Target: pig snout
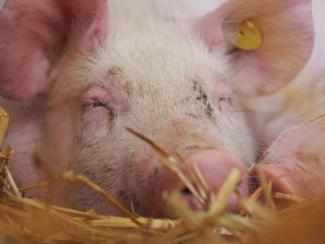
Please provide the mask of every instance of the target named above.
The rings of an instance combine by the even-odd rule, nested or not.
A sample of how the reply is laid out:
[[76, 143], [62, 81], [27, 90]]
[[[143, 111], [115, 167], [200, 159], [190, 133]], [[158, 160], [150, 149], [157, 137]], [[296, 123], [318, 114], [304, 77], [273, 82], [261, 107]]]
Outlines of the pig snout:
[[318, 122], [303, 124], [290, 127], [281, 134], [280, 135], [269, 148], [262, 161], [257, 164], [252, 172], [250, 179], [256, 179], [256, 176], [261, 175], [268, 181], [272, 183], [272, 190], [274, 193], [279, 192], [305, 198], [313, 198], [319, 196], [324, 195], [324, 190], [323, 186], [325, 181], [324, 175], [325, 175], [324, 161], [325, 156], [323, 147], [324, 143], [324, 123], [321, 121]]
[[[272, 192], [278, 192], [288, 194], [299, 194], [300, 190], [299, 183], [301, 180], [299, 176], [300, 175], [297, 171], [300, 167], [291, 167], [291, 170], [287, 166], [289, 165], [273, 164], [268, 164], [261, 161], [261, 164], [256, 166], [252, 173], [252, 178], [258, 181], [257, 177], [263, 176], [267, 181], [272, 183]], [[257, 183], [254, 185], [256, 186], [259, 184]], [[292, 162], [292, 166], [294, 166]]]
[[[208, 201], [214, 199], [214, 198], [232, 170], [236, 168], [240, 170], [241, 174], [241, 179], [237, 185], [236, 192], [245, 196], [248, 192], [248, 188], [246, 178], [244, 174], [244, 168], [240, 161], [231, 155], [221, 151], [211, 149], [207, 150], [199, 150], [193, 151], [187, 154], [182, 167], [185, 168], [191, 167], [194, 163], [204, 181], [207, 192]], [[158, 193], [161, 197], [166, 192], [172, 190], [179, 189], [186, 202], [192, 210], [200, 210], [204, 208], [198, 201], [189, 188], [183, 185], [177, 177], [173, 176], [170, 172], [164, 171], [156, 178], [157, 182]], [[228, 204], [229, 210], [234, 210], [237, 206], [237, 198], [234, 193], [230, 198]]]
[[263, 162], [259, 165], [255, 167], [252, 178], [256, 178], [259, 173], [268, 181], [272, 183], [272, 192], [277, 193], [281, 193], [293, 195], [304, 198], [312, 198], [324, 194], [323, 186], [321, 187], [324, 183], [323, 176], [325, 171], [322, 167], [309, 165], [304, 162], [299, 162], [294, 159], [278, 164], [271, 164]]

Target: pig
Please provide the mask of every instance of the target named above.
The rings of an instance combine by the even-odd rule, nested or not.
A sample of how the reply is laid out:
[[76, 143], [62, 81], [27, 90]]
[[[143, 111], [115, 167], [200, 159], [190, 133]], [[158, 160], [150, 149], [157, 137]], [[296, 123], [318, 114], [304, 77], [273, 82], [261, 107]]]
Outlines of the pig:
[[[138, 214], [155, 217], [168, 215], [163, 200], [164, 193], [179, 187], [181, 183], [160, 164], [157, 152], [146, 143], [128, 132], [125, 128], [131, 128], [156, 142], [171, 155], [182, 154], [185, 159], [184, 165], [193, 160], [200, 170], [211, 195], [216, 193], [231, 170], [237, 168], [243, 173], [236, 191], [244, 196], [248, 194], [248, 184], [245, 169], [255, 160], [256, 150], [254, 139], [248, 126], [245, 114], [237, 99], [236, 93], [252, 96], [270, 93], [282, 87], [295, 77], [308, 60], [313, 44], [313, 31], [311, 17], [311, 2], [303, 0], [271, 1], [248, 0], [242, 1], [217, 1], [214, 10], [200, 17], [190, 18], [189, 15], [178, 18], [167, 14], [168, 8], [162, 1], [144, 0], [87, 0], [34, 0], [30, 1], [8, 0], [0, 13], [0, 85], [1, 105], [10, 113], [11, 121], [4, 143], [13, 147], [16, 152], [11, 161], [10, 167], [19, 186], [43, 181], [42, 170], [34, 165], [32, 158], [36, 143], [40, 148], [40, 154], [44, 161], [58, 172], [70, 169], [91, 179], [128, 208], [132, 205]], [[59, 185], [54, 198], [56, 202], [83, 210], [91, 208], [100, 213], [120, 214], [116, 209], [108, 204], [93, 190], [80, 186], [71, 187]], [[252, 20], [263, 34], [263, 46], [249, 52], [236, 49], [227, 42], [225, 32], [236, 34], [238, 25], [248, 19]], [[193, 209], [198, 208], [191, 193], [183, 188], [184, 199], [190, 203]]]
[[322, 11], [325, 7], [324, 2], [320, 1], [313, 1], [313, 16], [315, 28], [315, 43], [311, 57], [299, 76], [279, 91], [268, 96], [263, 96], [247, 99], [250, 101], [246, 105], [246, 109], [252, 111], [253, 121], [261, 131], [258, 137], [263, 148], [267, 148], [261, 160], [253, 174], [259, 172], [265, 175], [267, 179], [273, 183], [273, 191], [296, 195], [307, 198], [319, 197], [323, 195], [325, 190], [323, 186], [325, 181], [325, 156], [324, 152], [325, 140], [325, 121], [322, 115], [325, 113], [325, 67], [324, 60], [325, 48], [324, 50], [325, 33], [322, 27], [323, 20]]

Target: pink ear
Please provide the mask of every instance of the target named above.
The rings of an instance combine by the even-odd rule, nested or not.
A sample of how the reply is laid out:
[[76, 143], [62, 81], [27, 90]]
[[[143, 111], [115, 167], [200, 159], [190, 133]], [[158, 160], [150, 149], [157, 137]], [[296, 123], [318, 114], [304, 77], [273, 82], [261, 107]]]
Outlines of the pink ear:
[[104, 34], [106, 19], [106, 4], [105, 0], [32, 0], [28, 1], [20, 0], [8, 0], [0, 13], [0, 95], [9, 98], [20, 100], [25, 100], [30, 99], [43, 92], [48, 85], [48, 78], [49, 74], [62, 54], [62, 53], [72, 49], [81, 52], [89, 51], [96, 46], [97, 43]]
[[[230, 0], [225, 5], [204, 17], [199, 23], [197, 27], [205, 39], [212, 49], [224, 50], [229, 56], [232, 63], [232, 80], [240, 93], [248, 95], [268, 94], [279, 89], [295, 78], [307, 61], [311, 54], [314, 42], [314, 34], [312, 20], [311, 0], [283, 0], [279, 1], [269, 0], [244, 0], [238, 1], [234, 0]], [[262, 45], [254, 51], [245, 51], [233, 48], [226, 40], [225, 35], [226, 31], [235, 31], [237, 26], [247, 20], [253, 22], [262, 35]]]

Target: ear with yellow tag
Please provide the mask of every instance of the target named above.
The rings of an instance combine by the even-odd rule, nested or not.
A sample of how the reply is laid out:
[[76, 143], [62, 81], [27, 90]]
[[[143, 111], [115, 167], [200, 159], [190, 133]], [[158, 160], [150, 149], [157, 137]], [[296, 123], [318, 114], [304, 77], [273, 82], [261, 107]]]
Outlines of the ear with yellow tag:
[[296, 77], [309, 59], [312, 52], [315, 38], [315, 34], [313, 28], [312, 17], [311, 0], [288, 0], [284, 1], [268, 0], [228, 0], [222, 5], [202, 18], [197, 25], [201, 35], [212, 50], [226, 54], [226, 58], [228, 58], [230, 70], [227, 74], [234, 90], [244, 96], [256, 96], [269, 95], [278, 91], [284, 87]]
[[9, 116], [5, 110], [0, 106], [0, 147], [1, 145], [6, 132], [8, 126], [9, 120]]

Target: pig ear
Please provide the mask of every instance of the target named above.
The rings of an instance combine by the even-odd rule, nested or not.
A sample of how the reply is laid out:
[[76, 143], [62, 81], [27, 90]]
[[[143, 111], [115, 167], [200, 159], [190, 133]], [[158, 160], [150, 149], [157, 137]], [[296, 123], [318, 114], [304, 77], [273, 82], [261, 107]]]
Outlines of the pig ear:
[[48, 85], [49, 81], [48, 77], [55, 65], [63, 54], [69, 51], [86, 52], [93, 49], [104, 33], [106, 20], [106, 0], [32, 0], [28, 1], [16, 0], [8, 0], [0, 12], [0, 96], [18, 100], [28, 100], [42, 93]]
[[268, 94], [276, 91], [295, 78], [307, 61], [312, 51], [314, 40], [314, 34], [312, 20], [311, 0], [283, 0], [279, 1], [269, 0], [240, 0], [242, 1], [231, 0], [220, 8], [212, 12], [200, 20], [197, 27], [212, 49], [222, 50], [229, 56], [232, 63], [231, 78], [234, 83], [235, 88], [242, 94], [247, 95], [257, 95]]

